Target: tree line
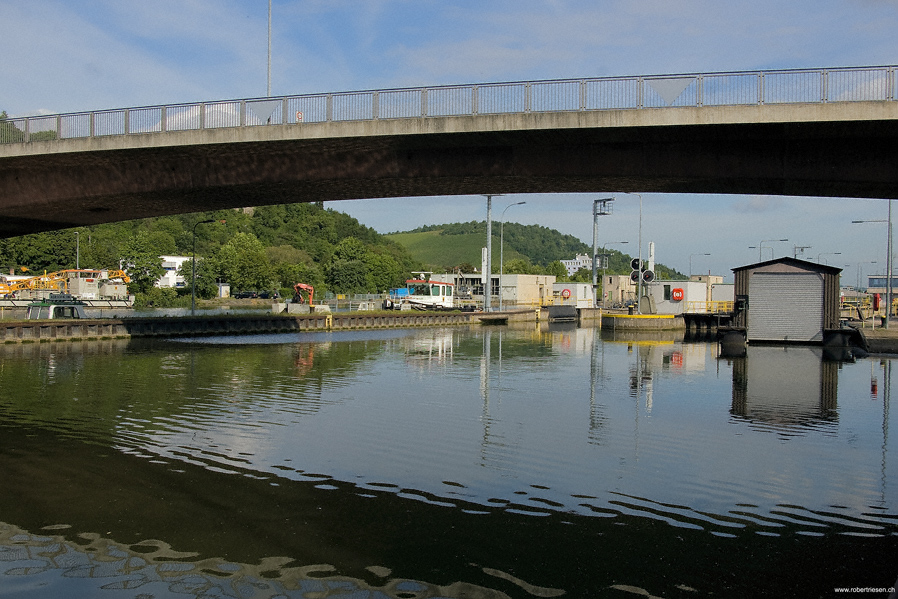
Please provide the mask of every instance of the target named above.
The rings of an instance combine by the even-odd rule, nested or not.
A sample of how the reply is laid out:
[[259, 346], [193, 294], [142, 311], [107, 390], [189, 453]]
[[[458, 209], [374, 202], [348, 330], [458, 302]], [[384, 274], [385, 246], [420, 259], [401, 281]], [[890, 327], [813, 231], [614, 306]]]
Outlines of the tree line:
[[[349, 293], [378, 293], [402, 284], [413, 271], [422, 268], [405, 249], [349, 216], [311, 203], [291, 204], [160, 217], [47, 232], [0, 240], [0, 267], [7, 273], [41, 273], [73, 268], [125, 268], [132, 280], [128, 289], [138, 296], [138, 304], [151, 301], [156, 305], [174, 305], [177, 294], [190, 295], [190, 285], [180, 291], [155, 289], [154, 283], [165, 273], [160, 255], [192, 256], [196, 252], [196, 293], [199, 298], [216, 297], [219, 282], [229, 283], [232, 292], [244, 290], [277, 290], [290, 295], [296, 282], [311, 284], [320, 292]], [[194, 266], [189, 259], [182, 266], [182, 273], [189, 282]]]

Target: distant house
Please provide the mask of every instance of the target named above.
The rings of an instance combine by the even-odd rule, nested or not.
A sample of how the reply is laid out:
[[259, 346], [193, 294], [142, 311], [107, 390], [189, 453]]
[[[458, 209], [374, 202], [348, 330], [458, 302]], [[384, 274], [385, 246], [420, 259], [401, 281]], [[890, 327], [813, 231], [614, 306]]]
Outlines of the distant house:
[[573, 276], [576, 272], [582, 268], [592, 269], [592, 259], [589, 255], [577, 254], [573, 260], [561, 260], [560, 262], [564, 265], [567, 270], [568, 276]]
[[183, 288], [187, 286], [187, 282], [185, 281], [184, 277], [177, 274], [184, 262], [191, 260], [192, 257], [164, 255], [160, 256], [165, 273], [154, 285], [160, 288]]

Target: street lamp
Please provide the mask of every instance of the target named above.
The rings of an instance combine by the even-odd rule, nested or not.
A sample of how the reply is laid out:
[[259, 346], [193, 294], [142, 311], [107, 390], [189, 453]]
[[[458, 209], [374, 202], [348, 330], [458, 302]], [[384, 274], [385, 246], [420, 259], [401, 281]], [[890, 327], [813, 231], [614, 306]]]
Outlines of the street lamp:
[[195, 291], [196, 269], [196, 254], [195, 250], [196, 240], [196, 227], [201, 224], [206, 224], [216, 222], [224, 223], [224, 220], [217, 221], [214, 219], [208, 219], [197, 222], [193, 227], [192, 267], [191, 284], [191, 316], [195, 316]]
[[501, 197], [502, 194], [486, 194], [487, 202], [487, 207], [486, 232], [487, 240], [486, 263], [483, 269], [483, 274], [482, 279], [484, 287], [484, 303], [483, 312], [492, 312], [491, 285], [491, 278], [492, 258], [491, 254], [492, 242], [492, 197]]
[[841, 255], [841, 252], [830, 252], [826, 253], [822, 253], [818, 254], [817, 259], [818, 264], [821, 263], [821, 256], [830, 255]]
[[[790, 240], [786, 239], [769, 239], [767, 240], [763, 240], [760, 242], [758, 247], [759, 251], [759, 262], [762, 261], [761, 252], [763, 243], [768, 242], [786, 242]], [[771, 249], [773, 252], [772, 248]]]
[[695, 256], [709, 256], [712, 254], [708, 253], [697, 253], [693, 254], [690, 254], [689, 261], [689, 275], [691, 279], [692, 273], [692, 257]]
[[499, 311], [503, 311], [503, 283], [504, 261], [504, 214], [509, 208], [513, 206], [526, 204], [525, 200], [508, 205], [503, 211], [500, 218], [500, 265], [499, 288]]
[[[268, 5], [268, 50], [267, 73], [267, 96], [271, 97], [271, 59], [272, 37], [272, 2], [269, 0]], [[284, 117], [284, 121], [286, 121], [286, 117]]]
[[860, 223], [884, 222], [888, 224], [887, 251], [886, 261], [887, 295], [887, 313], [884, 326], [888, 330], [891, 313], [892, 291], [892, 234], [891, 211], [892, 200], [888, 199], [888, 216], [887, 220], [855, 220], [850, 222], [855, 224]]

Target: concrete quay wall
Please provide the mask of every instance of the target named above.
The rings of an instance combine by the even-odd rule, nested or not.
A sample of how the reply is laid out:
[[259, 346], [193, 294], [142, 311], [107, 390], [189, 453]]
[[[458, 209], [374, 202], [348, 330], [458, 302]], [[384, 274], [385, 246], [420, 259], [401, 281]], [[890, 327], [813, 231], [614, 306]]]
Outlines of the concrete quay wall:
[[207, 317], [100, 319], [0, 322], [0, 343], [11, 343], [140, 337], [161, 337], [299, 332], [304, 331], [397, 328], [467, 324], [474, 322], [470, 313], [413, 312], [409, 313], [385, 314], [348, 313], [296, 315], [224, 316]]
[[685, 330], [686, 327], [685, 322], [681, 315], [645, 315], [603, 314], [600, 328], [619, 331], [654, 331], [677, 330]]

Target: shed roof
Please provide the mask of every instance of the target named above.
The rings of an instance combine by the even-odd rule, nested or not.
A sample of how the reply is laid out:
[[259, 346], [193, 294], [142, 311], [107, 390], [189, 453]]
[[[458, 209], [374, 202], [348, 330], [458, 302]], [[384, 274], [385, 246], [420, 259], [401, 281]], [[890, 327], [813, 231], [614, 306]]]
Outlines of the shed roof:
[[751, 270], [775, 264], [783, 264], [810, 271], [836, 275], [840, 274], [843, 269], [836, 267], [788, 257], [783, 257], [775, 259], [756, 263], [731, 269], [734, 273], [746, 270]]

